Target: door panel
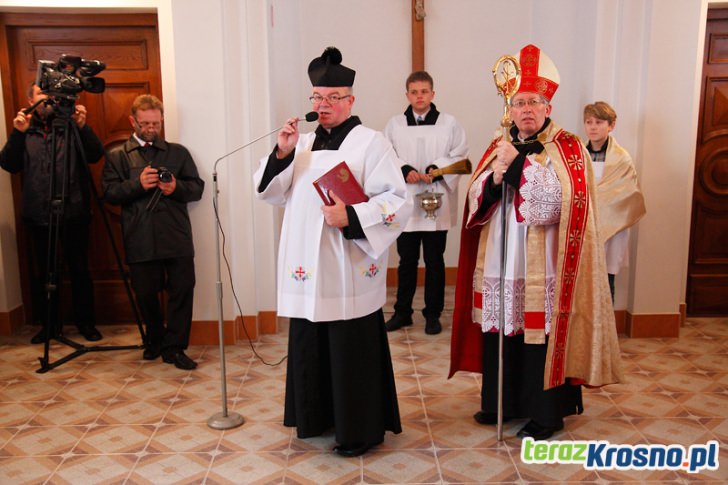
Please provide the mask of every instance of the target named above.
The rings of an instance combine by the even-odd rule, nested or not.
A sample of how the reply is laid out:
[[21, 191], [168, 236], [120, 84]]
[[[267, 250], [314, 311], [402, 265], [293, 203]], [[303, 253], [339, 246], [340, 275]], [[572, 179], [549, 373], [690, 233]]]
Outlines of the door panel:
[[695, 168], [689, 263], [686, 301], [688, 316], [707, 316], [728, 315], [728, 147], [728, 75], [728, 9], [709, 9], [707, 25], [700, 112]]

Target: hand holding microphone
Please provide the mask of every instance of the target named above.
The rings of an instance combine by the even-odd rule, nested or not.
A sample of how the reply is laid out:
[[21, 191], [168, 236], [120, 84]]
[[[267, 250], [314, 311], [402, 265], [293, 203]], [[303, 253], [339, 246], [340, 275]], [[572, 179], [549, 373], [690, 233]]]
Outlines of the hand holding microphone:
[[[297, 126], [301, 118], [289, 118], [281, 129], [278, 134], [277, 141], [278, 149], [275, 156], [279, 159], [284, 158], [290, 154], [295, 147], [299, 137], [299, 132]], [[318, 113], [312, 111], [305, 115], [305, 121], [315, 121], [318, 117]]]

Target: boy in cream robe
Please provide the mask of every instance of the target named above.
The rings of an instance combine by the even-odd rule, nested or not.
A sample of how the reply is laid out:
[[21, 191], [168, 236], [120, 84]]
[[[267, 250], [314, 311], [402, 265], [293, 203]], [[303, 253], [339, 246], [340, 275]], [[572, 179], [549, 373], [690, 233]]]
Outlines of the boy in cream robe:
[[600, 222], [599, 227], [600, 237], [604, 244], [611, 296], [614, 301], [614, 279], [619, 270], [627, 265], [629, 257], [629, 228], [638, 222], [646, 212], [644, 199], [639, 187], [636, 170], [628, 152], [618, 144], [610, 134], [615, 129], [617, 114], [607, 102], [599, 101], [584, 107], [584, 125], [589, 141], [587, 148], [593, 161], [594, 175], [597, 186], [597, 198]]

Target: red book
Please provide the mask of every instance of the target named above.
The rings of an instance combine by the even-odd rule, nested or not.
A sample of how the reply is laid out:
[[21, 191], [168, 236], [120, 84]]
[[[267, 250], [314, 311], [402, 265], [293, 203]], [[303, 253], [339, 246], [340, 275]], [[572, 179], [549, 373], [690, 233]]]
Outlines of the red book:
[[312, 183], [323, 201], [327, 205], [335, 205], [328, 196], [329, 190], [333, 191], [346, 205], [353, 205], [359, 203], [368, 201], [369, 199], [349, 168], [345, 161], [342, 161]]

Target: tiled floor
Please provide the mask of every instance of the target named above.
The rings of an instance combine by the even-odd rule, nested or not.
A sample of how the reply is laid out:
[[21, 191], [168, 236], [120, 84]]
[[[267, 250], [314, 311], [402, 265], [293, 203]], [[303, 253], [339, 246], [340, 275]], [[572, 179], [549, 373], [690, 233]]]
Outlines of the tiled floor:
[[[585, 414], [566, 419], [566, 428], [553, 439], [604, 440], [619, 444], [659, 443], [688, 445], [716, 440], [721, 444], [719, 469], [696, 474], [669, 470], [621, 471], [587, 471], [580, 465], [524, 465], [520, 458], [521, 441], [513, 436], [524, 421], [506, 423], [503, 442], [497, 442], [494, 428], [477, 425], [471, 416], [479, 408], [479, 375], [461, 374], [446, 381], [449, 362], [449, 312], [442, 335], [425, 336], [420, 315], [414, 326], [390, 335], [403, 427], [401, 435], [387, 434], [384, 443], [361, 458], [348, 459], [332, 454], [333, 436], [299, 441], [292, 430], [282, 426], [285, 365], [269, 366], [256, 359], [247, 343], [226, 348], [229, 409], [243, 415], [246, 424], [223, 432], [207, 427], [207, 418], [223, 409], [220, 397], [219, 353], [217, 347], [192, 347], [188, 353], [201, 364], [197, 371], [181, 371], [163, 363], [142, 361], [140, 350], [88, 353], [44, 374], [35, 373], [43, 347], [28, 345], [31, 329], [21, 336], [0, 339], [0, 484], [42, 483], [53, 484], [224, 484], [277, 483], [295, 484], [414, 483], [554, 483], [577, 482], [606, 483], [724, 483], [728, 482], [728, 319], [699, 319], [688, 322], [678, 339], [623, 339], [621, 343], [627, 380], [622, 384], [585, 392]], [[276, 362], [286, 353], [286, 334], [264, 336], [254, 347], [266, 361]], [[139, 340], [134, 326], [103, 327], [104, 344], [135, 345]], [[52, 360], [66, 354], [69, 348], [53, 344]]]

